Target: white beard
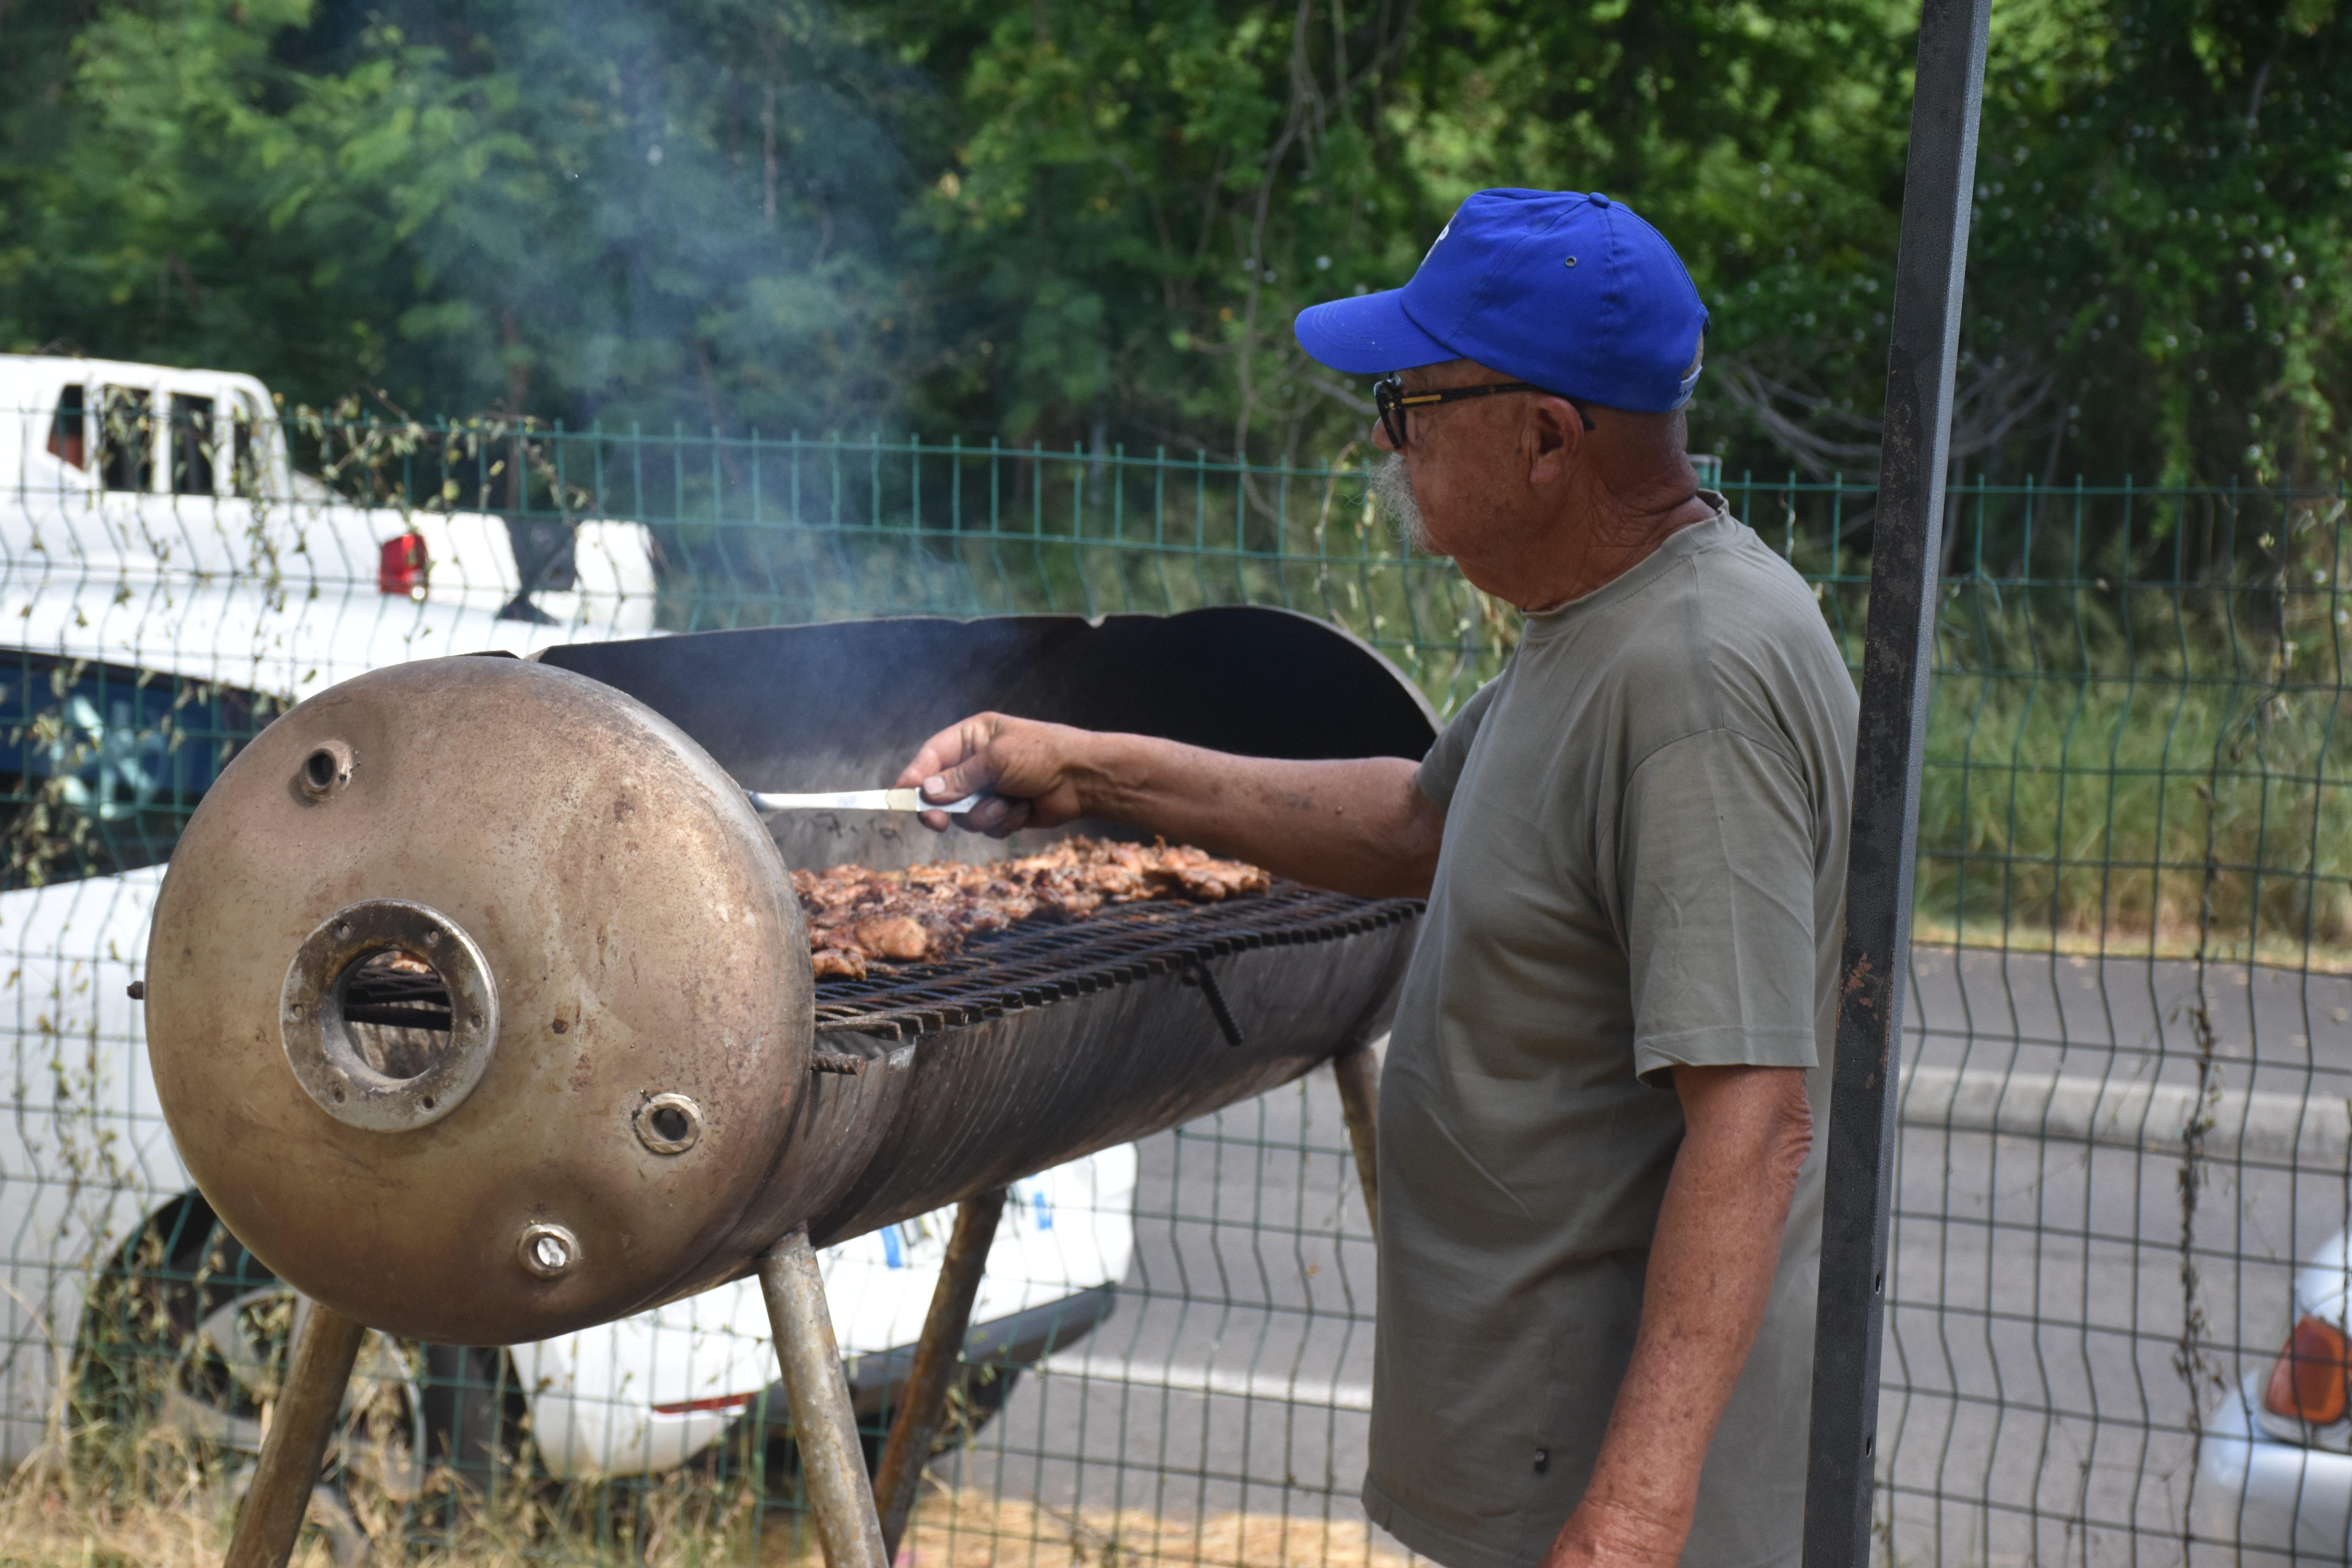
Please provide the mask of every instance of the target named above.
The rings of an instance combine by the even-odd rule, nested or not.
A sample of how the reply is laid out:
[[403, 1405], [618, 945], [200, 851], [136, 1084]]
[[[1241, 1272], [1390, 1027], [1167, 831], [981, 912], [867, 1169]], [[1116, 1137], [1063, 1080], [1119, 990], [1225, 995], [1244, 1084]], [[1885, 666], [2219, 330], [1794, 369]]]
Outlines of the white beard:
[[1412, 489], [1408, 465], [1401, 454], [1391, 453], [1372, 475], [1372, 493], [1376, 509], [1400, 530], [1406, 541], [1416, 550], [1436, 554]]

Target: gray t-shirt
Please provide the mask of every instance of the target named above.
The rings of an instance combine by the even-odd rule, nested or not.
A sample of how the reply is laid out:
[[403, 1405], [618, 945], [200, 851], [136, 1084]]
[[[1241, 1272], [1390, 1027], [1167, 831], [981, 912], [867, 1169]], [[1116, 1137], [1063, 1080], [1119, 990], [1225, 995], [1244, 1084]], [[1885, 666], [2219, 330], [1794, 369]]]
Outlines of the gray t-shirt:
[[[1379, 1293], [1367, 1507], [1375, 1521], [1447, 1568], [1523, 1568], [1539, 1560], [1585, 1489], [1635, 1336], [1654, 1226], [1684, 1127], [1669, 1071], [1675, 1065], [1759, 1064], [1807, 1068], [1816, 1129], [1826, 1125], [1856, 701], [1854, 687], [1809, 587], [1709, 492], [1716, 517], [1681, 531], [1629, 573], [1559, 610], [1530, 616], [1510, 664], [1449, 723], [1420, 768], [1419, 787], [1447, 814], [1436, 879], [1393, 1026], [1379, 1102]], [[1818, 1134], [1796, 1195], [1765, 1324], [1709, 1453], [1685, 1564], [1796, 1563], [1801, 1542], [1823, 1141]]]

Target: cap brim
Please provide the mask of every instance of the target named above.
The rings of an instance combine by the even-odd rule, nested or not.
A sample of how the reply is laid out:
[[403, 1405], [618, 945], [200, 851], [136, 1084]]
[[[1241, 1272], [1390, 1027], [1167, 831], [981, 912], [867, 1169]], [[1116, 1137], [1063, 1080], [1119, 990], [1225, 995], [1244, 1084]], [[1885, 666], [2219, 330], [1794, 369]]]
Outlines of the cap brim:
[[1450, 361], [1461, 355], [1420, 329], [1404, 311], [1401, 289], [1332, 300], [1300, 311], [1293, 328], [1300, 344], [1314, 360], [1346, 374], [1374, 374]]

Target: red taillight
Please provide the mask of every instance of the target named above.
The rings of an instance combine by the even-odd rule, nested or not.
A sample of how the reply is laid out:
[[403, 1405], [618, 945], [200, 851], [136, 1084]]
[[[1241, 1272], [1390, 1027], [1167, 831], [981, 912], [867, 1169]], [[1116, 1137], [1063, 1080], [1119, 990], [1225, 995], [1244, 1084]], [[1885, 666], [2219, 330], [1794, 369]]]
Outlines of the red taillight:
[[382, 593], [420, 598], [424, 595], [430, 564], [423, 536], [413, 531], [383, 542], [378, 584]]
[[733, 1414], [748, 1408], [757, 1398], [757, 1394], [737, 1394], [684, 1402], [658, 1404], [652, 1406], [654, 1413], [671, 1415], [704, 1412]]
[[2347, 1373], [2352, 1371], [2352, 1349], [2342, 1331], [2320, 1320], [2305, 1316], [2296, 1323], [2272, 1372], [2263, 1403], [2274, 1415], [2316, 1426], [2330, 1426], [2344, 1417], [2347, 1401]]

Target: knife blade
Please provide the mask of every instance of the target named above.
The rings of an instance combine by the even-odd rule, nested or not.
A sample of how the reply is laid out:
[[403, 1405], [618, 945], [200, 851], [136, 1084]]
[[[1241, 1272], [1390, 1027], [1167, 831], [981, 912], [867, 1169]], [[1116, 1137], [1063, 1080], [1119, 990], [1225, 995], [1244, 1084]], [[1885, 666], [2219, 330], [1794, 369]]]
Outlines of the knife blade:
[[765, 814], [792, 810], [865, 810], [914, 812], [939, 810], [953, 815], [966, 813], [988, 796], [978, 793], [949, 803], [934, 803], [924, 800], [919, 788], [897, 788], [829, 793], [782, 793], [745, 792], [756, 811]]

